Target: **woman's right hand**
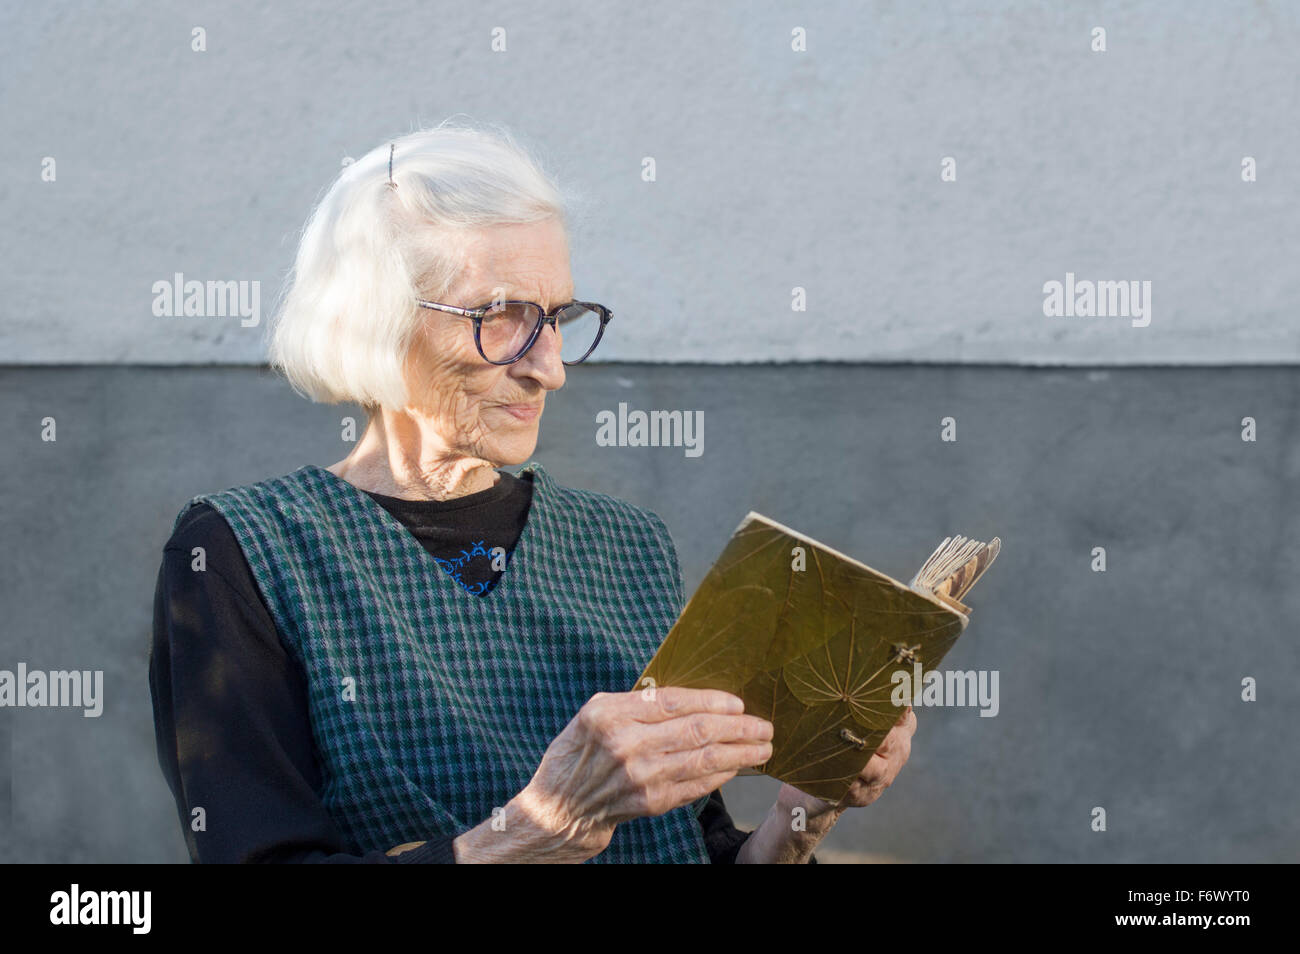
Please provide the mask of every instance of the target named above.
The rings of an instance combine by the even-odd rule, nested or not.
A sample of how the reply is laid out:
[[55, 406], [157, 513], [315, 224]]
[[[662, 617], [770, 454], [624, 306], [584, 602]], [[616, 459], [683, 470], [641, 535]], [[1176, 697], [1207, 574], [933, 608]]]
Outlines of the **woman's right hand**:
[[553, 862], [582, 862], [606, 849], [618, 823], [639, 817], [659, 815], [708, 795], [745, 768], [766, 762], [771, 756], [772, 723], [743, 713], [743, 700], [725, 691], [663, 687], [622, 693], [598, 693], [592, 697], [548, 747], [529, 785], [505, 806], [503, 824], [486, 822], [456, 840], [456, 861], [497, 860]]

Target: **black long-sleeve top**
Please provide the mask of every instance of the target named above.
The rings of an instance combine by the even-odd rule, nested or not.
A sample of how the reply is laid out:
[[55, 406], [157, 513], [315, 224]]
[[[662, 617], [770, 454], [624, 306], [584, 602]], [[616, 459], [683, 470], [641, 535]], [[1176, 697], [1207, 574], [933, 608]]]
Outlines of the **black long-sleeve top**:
[[[193, 862], [454, 863], [451, 838], [433, 835], [421, 846], [391, 857], [382, 849], [358, 855], [348, 853], [341, 833], [317, 795], [323, 782], [310, 727], [306, 675], [284, 648], [233, 531], [216, 510], [201, 504], [191, 509], [166, 543], [157, 583], [149, 674], [159, 762], [175, 798]], [[523, 529], [531, 500], [532, 483], [500, 470], [500, 479], [488, 490], [447, 501], [410, 500], [369, 494], [407, 528], [444, 569], [472, 594], [486, 593], [507, 570], [494, 568], [492, 550], [499, 546], [509, 554]], [[718, 791], [713, 792], [699, 818], [707, 851], [713, 863], [733, 863], [748, 834], [735, 828]], [[221, 734], [201, 733], [191, 727], [225, 725]]]

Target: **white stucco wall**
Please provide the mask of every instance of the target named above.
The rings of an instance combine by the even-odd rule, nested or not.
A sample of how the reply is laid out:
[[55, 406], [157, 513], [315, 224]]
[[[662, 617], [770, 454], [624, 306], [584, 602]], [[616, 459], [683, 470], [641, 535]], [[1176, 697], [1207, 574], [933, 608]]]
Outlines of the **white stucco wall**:
[[[578, 293], [609, 305], [618, 317], [599, 355], [606, 360], [743, 362], [793, 360], [1126, 363], [1295, 362], [1300, 356], [1298, 243], [1300, 2], [997, 3], [491, 3], [258, 4], [240, 1], [175, 8], [59, 2], [7, 6], [0, 14], [0, 362], [245, 362], [264, 359], [263, 332], [303, 220], [342, 162], [417, 124], [459, 113], [507, 123], [541, 147], [566, 183], [591, 197], [573, 240]], [[1070, 272], [1079, 279], [1151, 281], [1151, 321], [1045, 317], [1043, 285]], [[153, 284], [182, 272], [187, 279], [260, 282], [261, 325], [241, 328], [239, 318], [156, 318]], [[941, 159], [956, 159], [957, 181], [940, 181]], [[791, 311], [794, 287], [806, 288], [807, 312]], [[1106, 53], [1089, 49], [1096, 26], [1106, 28]], [[1257, 161], [1257, 182], [1241, 181], [1245, 156]], [[791, 50], [793, 28], [806, 29], [807, 52]], [[191, 50], [192, 28], [205, 28], [207, 51]], [[506, 52], [490, 51], [495, 27], [505, 28]], [[56, 159], [56, 181], [41, 180], [44, 157]], [[645, 156], [655, 158], [657, 181], [642, 181]]]

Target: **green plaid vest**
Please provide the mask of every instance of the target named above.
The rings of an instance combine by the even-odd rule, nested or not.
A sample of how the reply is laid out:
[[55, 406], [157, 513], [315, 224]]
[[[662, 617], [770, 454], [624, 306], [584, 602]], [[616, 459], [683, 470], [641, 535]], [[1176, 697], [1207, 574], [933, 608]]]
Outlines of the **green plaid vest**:
[[[630, 691], [684, 604], [681, 575], [671, 538], [658, 515], [611, 496], [560, 486], [534, 461], [518, 473], [535, 485], [526, 524], [498, 583], [482, 597], [465, 592], [402, 525], [366, 494], [323, 468], [310, 464], [286, 476], [199, 497], [225, 517], [240, 544], [285, 646], [306, 674], [313, 736], [323, 769], [321, 799], [356, 853], [439, 836], [453, 837], [489, 819], [529, 782], [546, 749], [593, 693]], [[620, 824], [598, 862], [708, 862], [696, 812], [704, 800], [661, 815]]]

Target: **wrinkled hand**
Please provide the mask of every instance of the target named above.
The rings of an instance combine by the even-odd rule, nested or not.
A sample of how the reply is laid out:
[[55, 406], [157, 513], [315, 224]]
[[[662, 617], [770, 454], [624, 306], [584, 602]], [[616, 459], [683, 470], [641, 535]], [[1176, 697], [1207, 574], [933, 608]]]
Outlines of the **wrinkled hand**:
[[523, 825], [538, 857], [554, 860], [584, 860], [605, 849], [617, 824], [638, 817], [659, 815], [712, 793], [744, 767], [760, 764], [771, 757], [772, 723], [745, 713], [739, 697], [721, 691], [663, 687], [648, 691], [595, 694], [548, 747], [530, 784], [506, 808], [508, 831]]
[[892, 784], [910, 755], [911, 743], [918, 722], [912, 708], [908, 706], [853, 783], [849, 791], [838, 803], [834, 804], [807, 794], [787, 784], [782, 787], [777, 801], [785, 808], [803, 807], [810, 818], [829, 814], [837, 816], [849, 807], [865, 807], [879, 798]]

